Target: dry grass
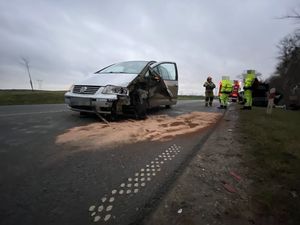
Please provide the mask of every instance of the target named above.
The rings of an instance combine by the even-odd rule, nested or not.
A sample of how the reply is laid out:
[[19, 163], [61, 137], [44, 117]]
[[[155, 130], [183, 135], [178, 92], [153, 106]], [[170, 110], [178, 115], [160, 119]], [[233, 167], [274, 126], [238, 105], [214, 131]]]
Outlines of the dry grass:
[[64, 93], [67, 91], [40, 91], [22, 90], [0, 90], [0, 105], [13, 105], [34, 104], [53, 104], [64, 103]]

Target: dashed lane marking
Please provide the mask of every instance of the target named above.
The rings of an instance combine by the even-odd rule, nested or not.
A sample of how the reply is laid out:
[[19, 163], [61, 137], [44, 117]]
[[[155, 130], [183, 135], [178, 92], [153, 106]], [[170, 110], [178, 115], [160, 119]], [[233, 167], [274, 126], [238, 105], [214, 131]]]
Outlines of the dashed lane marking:
[[108, 222], [111, 218], [115, 218], [113, 214], [114, 205], [118, 199], [122, 196], [129, 196], [131, 197], [141, 192], [157, 174], [161, 172], [164, 167], [162, 167], [164, 163], [166, 163], [174, 159], [179, 152], [182, 147], [174, 144], [167, 149], [156, 157], [154, 161], [151, 161], [142, 168], [138, 170], [134, 174], [134, 175], [125, 179], [124, 178], [125, 182], [123, 182], [117, 187], [107, 194], [103, 196], [100, 200], [98, 204], [91, 205], [88, 210], [90, 215], [93, 219], [92, 221], [96, 223], [97, 222]]

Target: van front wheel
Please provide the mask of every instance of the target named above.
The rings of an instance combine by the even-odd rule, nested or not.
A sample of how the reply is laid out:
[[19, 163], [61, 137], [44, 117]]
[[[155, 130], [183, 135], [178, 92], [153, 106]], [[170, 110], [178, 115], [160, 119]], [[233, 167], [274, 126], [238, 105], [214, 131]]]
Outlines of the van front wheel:
[[146, 119], [147, 115], [146, 117], [146, 105], [145, 101], [142, 103], [138, 103], [135, 107], [135, 114], [137, 119]]

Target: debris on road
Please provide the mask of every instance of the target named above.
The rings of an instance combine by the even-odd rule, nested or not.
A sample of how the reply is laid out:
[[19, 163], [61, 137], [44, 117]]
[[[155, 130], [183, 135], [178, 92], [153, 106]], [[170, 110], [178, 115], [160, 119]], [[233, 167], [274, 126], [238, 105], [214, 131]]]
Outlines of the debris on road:
[[230, 171], [230, 175], [231, 175], [238, 181], [242, 180], [241, 179], [241, 176], [240, 176], [234, 172], [232, 171]]
[[79, 150], [84, 149], [95, 149], [101, 147], [113, 147], [124, 144], [135, 143], [148, 140], [153, 141], [163, 141], [170, 140], [179, 135], [187, 134], [197, 132], [215, 123], [222, 115], [218, 113], [204, 112], [193, 112], [185, 114], [176, 117], [172, 117], [165, 115], [150, 116], [148, 119], [141, 121], [134, 121], [130, 120], [118, 122], [113, 122], [109, 124], [97, 123], [93, 123], [86, 126], [75, 127], [70, 129], [65, 133], [58, 136], [56, 140], [56, 144], [64, 144], [79, 147]]
[[101, 115], [101, 114], [96, 111], [95, 112], [95, 113], [102, 121], [108, 125], [109, 125], [109, 122], [102, 116]]
[[231, 185], [225, 182], [224, 184], [223, 182], [223, 186], [228, 192], [235, 193], [237, 192], [235, 188]]
[[296, 191], [291, 191], [290, 194], [291, 194], [293, 198], [297, 198], [298, 196]]

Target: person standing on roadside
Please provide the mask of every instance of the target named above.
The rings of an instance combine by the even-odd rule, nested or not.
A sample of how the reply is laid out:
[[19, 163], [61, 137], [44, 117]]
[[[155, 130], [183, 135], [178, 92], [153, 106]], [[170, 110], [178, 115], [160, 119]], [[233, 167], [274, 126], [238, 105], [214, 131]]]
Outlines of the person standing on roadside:
[[220, 87], [220, 106], [217, 108], [222, 109], [227, 109], [228, 102], [230, 93], [233, 91], [233, 84], [229, 77], [230, 76], [223, 76], [222, 79]]
[[207, 105], [212, 106], [212, 104], [214, 97], [213, 90], [216, 86], [215, 85], [212, 81], [212, 78], [209, 76], [203, 86], [205, 87], [205, 106], [207, 107], [209, 106]]
[[245, 103], [242, 109], [245, 110], [251, 110], [252, 108], [252, 93], [254, 88], [255, 90], [255, 86], [257, 86], [258, 81], [256, 77], [255, 76], [255, 70], [247, 70], [247, 73], [245, 77], [244, 88], [244, 95]]

